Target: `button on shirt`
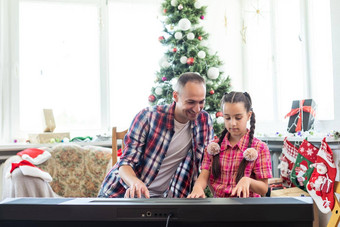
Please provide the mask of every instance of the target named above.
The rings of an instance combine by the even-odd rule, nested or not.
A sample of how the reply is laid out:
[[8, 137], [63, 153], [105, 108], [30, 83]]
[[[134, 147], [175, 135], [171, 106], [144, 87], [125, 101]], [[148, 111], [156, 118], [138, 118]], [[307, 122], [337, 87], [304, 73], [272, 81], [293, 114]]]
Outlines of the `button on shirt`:
[[[147, 187], [153, 182], [159, 171], [163, 160], [169, 148], [170, 143], [174, 134], [174, 113], [176, 102], [171, 105], [162, 105], [145, 108], [136, 115], [124, 140], [125, 146], [124, 150], [119, 162], [115, 164], [105, 178], [99, 193], [98, 197], [123, 197], [128, 186], [120, 177], [118, 173], [119, 166], [130, 165], [138, 178], [144, 182]], [[164, 194], [164, 197], [185, 197], [190, 193], [193, 182], [197, 179], [199, 165], [203, 157], [204, 150], [207, 145], [213, 138], [212, 120], [206, 111], [201, 111], [196, 120], [190, 121], [191, 143], [191, 148], [177, 168], [173, 178], [172, 178], [168, 188]]]
[[[209, 182], [214, 191], [214, 197], [229, 197], [233, 189], [236, 185], [236, 177], [237, 171], [241, 162], [243, 158], [243, 152], [248, 148], [249, 134], [249, 130], [240, 140], [235, 146], [231, 146], [231, 145], [228, 139], [229, 133], [227, 133], [221, 144], [220, 160], [221, 168], [221, 174], [219, 178], [214, 180], [212, 173], [211, 175], [210, 173]], [[258, 151], [258, 158], [254, 161], [247, 164], [245, 171], [244, 176], [249, 177], [255, 179], [263, 179], [272, 177], [272, 173], [271, 158], [269, 150], [266, 144], [257, 138], [253, 138], [252, 146], [250, 146]], [[202, 164], [202, 169], [205, 169], [211, 171], [212, 160], [206, 151], [204, 157]], [[250, 192], [250, 197], [261, 197], [257, 193]]]

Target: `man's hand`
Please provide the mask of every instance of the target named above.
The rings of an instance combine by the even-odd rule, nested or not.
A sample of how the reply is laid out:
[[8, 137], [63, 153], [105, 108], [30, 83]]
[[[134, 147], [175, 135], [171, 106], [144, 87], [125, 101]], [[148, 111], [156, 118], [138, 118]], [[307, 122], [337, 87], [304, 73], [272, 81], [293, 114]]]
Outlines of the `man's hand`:
[[125, 194], [124, 197], [125, 198], [142, 198], [142, 196], [143, 194], [145, 198], [150, 198], [149, 191], [146, 186], [142, 181], [139, 180], [132, 184], [131, 184], [130, 188], [127, 189]]
[[201, 187], [197, 186], [196, 185], [193, 189], [193, 191], [186, 197], [189, 198], [206, 198], [204, 191]]
[[238, 183], [232, 191], [231, 196], [233, 196], [237, 195], [237, 197], [241, 197], [245, 198], [249, 197], [250, 186], [251, 180], [249, 177], [242, 177]]

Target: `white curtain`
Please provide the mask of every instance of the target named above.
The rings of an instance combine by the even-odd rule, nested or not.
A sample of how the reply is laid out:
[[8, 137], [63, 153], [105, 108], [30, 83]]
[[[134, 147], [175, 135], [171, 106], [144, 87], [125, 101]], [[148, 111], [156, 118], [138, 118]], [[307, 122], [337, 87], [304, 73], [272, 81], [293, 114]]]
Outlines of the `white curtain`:
[[9, 33], [9, 27], [7, 21], [9, 17], [9, 12], [8, 8], [9, 0], [0, 0], [0, 141], [1, 143], [5, 142], [9, 142], [10, 138], [10, 95], [10, 57], [8, 49], [9, 43], [8, 35]]

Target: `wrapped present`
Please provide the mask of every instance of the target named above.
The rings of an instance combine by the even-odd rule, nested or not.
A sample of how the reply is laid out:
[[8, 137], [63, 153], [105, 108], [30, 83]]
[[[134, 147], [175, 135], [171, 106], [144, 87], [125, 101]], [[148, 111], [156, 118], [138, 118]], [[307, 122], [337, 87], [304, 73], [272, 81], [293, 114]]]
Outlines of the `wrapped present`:
[[307, 99], [303, 100], [294, 100], [292, 104], [292, 108], [290, 112], [285, 116], [285, 118], [289, 117], [289, 119], [287, 131], [291, 133], [295, 133], [301, 131], [307, 131], [314, 128], [315, 108], [316, 105], [313, 99]]

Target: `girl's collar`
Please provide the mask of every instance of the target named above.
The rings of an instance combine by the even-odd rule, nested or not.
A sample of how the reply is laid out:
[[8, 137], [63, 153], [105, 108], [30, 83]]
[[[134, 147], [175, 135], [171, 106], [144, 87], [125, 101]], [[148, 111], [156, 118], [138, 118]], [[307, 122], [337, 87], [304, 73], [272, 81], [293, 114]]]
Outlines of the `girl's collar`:
[[221, 151], [223, 151], [230, 147], [232, 148], [237, 146], [242, 152], [248, 148], [249, 136], [249, 130], [248, 128], [246, 134], [242, 136], [240, 140], [233, 146], [231, 144], [229, 140], [230, 133], [228, 131], [224, 138], [221, 144]]

